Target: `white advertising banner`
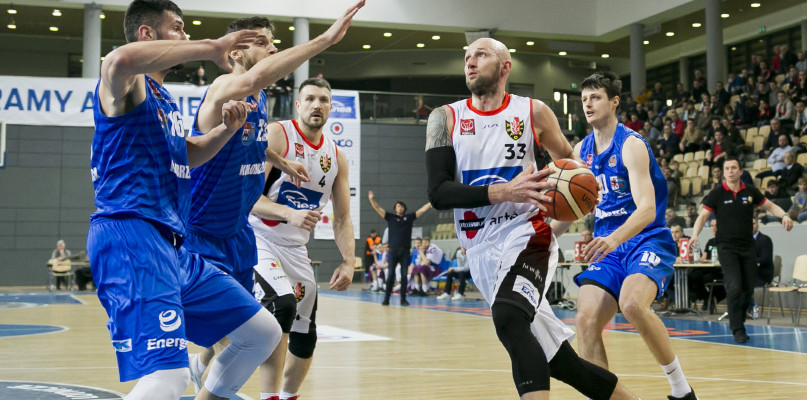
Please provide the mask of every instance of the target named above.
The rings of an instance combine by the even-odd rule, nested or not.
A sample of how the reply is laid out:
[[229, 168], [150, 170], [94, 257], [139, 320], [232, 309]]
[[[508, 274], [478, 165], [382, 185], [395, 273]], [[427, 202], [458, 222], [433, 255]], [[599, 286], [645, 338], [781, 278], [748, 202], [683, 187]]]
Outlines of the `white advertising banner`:
[[[343, 151], [348, 163], [350, 192], [350, 211], [354, 232], [354, 239], [360, 238], [360, 175], [360, 159], [361, 129], [359, 109], [359, 95], [357, 91], [332, 90], [332, 101], [333, 107], [328, 120], [323, 128], [323, 133], [336, 142], [339, 151]], [[333, 203], [329, 202], [323, 210], [323, 218], [316, 226], [314, 230], [314, 239], [325, 239], [330, 240], [334, 239], [333, 222]]]
[[[0, 76], [0, 119], [8, 124], [20, 125], [76, 126], [93, 127], [93, 96], [98, 80], [90, 78], [44, 78], [34, 77]], [[172, 93], [183, 117], [183, 124], [186, 130], [191, 126], [206, 88], [187, 84], [165, 84], [166, 88]]]

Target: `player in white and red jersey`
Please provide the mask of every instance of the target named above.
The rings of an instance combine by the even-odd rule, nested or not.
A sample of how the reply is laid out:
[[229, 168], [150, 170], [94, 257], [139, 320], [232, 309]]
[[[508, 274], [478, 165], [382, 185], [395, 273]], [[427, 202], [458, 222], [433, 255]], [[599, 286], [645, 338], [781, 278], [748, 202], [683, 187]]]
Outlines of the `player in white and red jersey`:
[[619, 384], [615, 375], [580, 358], [568, 344], [574, 333], [554, 315], [545, 297], [557, 263], [558, 247], [550, 227], [544, 220], [545, 203], [551, 200], [539, 192], [552, 184], [540, 181], [549, 174], [549, 170], [536, 171], [536, 152], [543, 144], [553, 159], [574, 158], [572, 148], [562, 135], [557, 119], [543, 102], [505, 93], [506, 82], [512, 66], [509, 52], [505, 45], [493, 39], [479, 39], [470, 45], [465, 55], [466, 83], [473, 97], [436, 109], [430, 116], [427, 129], [426, 159], [430, 202], [438, 209], [455, 209], [455, 223], [460, 244], [467, 249], [467, 256], [474, 281], [491, 307], [493, 320], [498, 336], [511, 358], [514, 381], [521, 399], [549, 399], [549, 376], [567, 383], [591, 399], [633, 399], [637, 398]]
[[[312, 230], [321, 217], [321, 210], [332, 197], [334, 214], [333, 223], [336, 244], [343, 259], [330, 281], [330, 290], [346, 290], [353, 279], [355, 241], [354, 232], [349, 210], [348, 164], [344, 153], [338, 150], [334, 141], [321, 133], [331, 111], [331, 91], [328, 82], [320, 78], [311, 78], [301, 83], [296, 105], [299, 116], [296, 120], [281, 121], [268, 126], [268, 148], [288, 160], [301, 163], [308, 173], [309, 182], [299, 182], [284, 172], [273, 168], [268, 172], [264, 192], [253, 209], [249, 220], [255, 231], [258, 250], [258, 263], [255, 267], [255, 295], [267, 309], [274, 314], [281, 326], [283, 337], [274, 352], [260, 367], [261, 400], [272, 399], [297, 399], [297, 393], [311, 364], [317, 337], [315, 320], [317, 300], [316, 281], [306, 247]], [[282, 391], [278, 392], [283, 377]]]

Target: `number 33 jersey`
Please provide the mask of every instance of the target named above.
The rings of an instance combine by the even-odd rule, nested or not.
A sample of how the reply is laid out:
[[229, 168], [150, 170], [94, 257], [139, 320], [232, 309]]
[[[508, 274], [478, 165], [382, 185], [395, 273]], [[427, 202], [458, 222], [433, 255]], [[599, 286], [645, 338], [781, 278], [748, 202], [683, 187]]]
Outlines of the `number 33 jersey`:
[[[535, 152], [538, 146], [533, 128], [531, 99], [506, 93], [502, 106], [493, 111], [482, 111], [472, 107], [471, 98], [447, 105], [454, 115], [454, 125], [451, 130], [453, 147], [456, 155], [457, 167], [454, 180], [466, 185], [483, 186], [508, 182], [527, 168], [530, 164], [535, 165]], [[537, 209], [529, 203], [506, 202], [487, 206], [467, 209], [454, 209], [455, 226], [459, 240], [462, 246], [469, 249], [488, 240], [496, 240], [497, 233], [523, 214], [526, 219], [537, 213]]]
[[[303, 182], [299, 188], [291, 182], [290, 176], [274, 168], [269, 173], [265, 186], [264, 194], [272, 201], [298, 210], [310, 210], [319, 211], [326, 205], [330, 198], [333, 184], [338, 172], [337, 151], [335, 143], [323, 133], [318, 144], [310, 143], [300, 130], [295, 120], [278, 121], [285, 133], [288, 145], [285, 159], [302, 163], [309, 175], [310, 182]], [[276, 244], [285, 246], [304, 245], [309, 241], [310, 232], [282, 221], [276, 221], [263, 219], [251, 214], [249, 220], [256, 232], [269, 237]]]

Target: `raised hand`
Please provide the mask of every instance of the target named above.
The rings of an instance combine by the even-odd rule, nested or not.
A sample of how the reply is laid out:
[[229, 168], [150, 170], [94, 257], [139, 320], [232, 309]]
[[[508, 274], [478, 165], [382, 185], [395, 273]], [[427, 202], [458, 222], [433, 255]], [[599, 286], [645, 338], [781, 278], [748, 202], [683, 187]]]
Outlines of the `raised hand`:
[[240, 30], [226, 35], [215, 40], [214, 43], [217, 49], [217, 56], [210, 60], [214, 61], [219, 67], [227, 72], [232, 72], [232, 67], [228, 61], [228, 52], [235, 50], [243, 50], [247, 49], [257, 36], [257, 31], [251, 30]]
[[253, 102], [236, 101], [230, 100], [222, 106], [222, 122], [232, 133], [244, 125], [247, 115], [256, 109], [257, 105]]
[[326, 39], [328, 44], [332, 45], [339, 42], [344, 36], [352, 21], [353, 16], [365, 5], [365, 0], [361, 0], [348, 9], [343, 16], [335, 21], [327, 31], [322, 34], [322, 37]]

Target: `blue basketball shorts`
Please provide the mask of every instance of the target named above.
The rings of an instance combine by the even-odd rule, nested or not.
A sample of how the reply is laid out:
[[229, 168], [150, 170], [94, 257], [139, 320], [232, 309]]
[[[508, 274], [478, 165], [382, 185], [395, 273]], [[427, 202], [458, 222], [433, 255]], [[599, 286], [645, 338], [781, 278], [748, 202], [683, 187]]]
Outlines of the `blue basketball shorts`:
[[99, 299], [109, 317], [107, 324], [118, 361], [120, 381], [134, 380], [158, 370], [188, 367], [187, 343], [192, 341], [202, 346], [209, 347], [241, 325], [258, 312], [261, 306], [245, 289], [232, 278], [197, 255], [176, 247], [164, 237], [165, 230], [148, 221], [135, 218], [95, 218], [90, 225], [87, 247]]
[[245, 224], [243, 228], [234, 236], [226, 239], [218, 238], [189, 231], [185, 238], [184, 247], [189, 251], [200, 255], [220, 269], [231, 276], [247, 290], [251, 292], [254, 286], [254, 267], [257, 263], [257, 251], [255, 235], [250, 224]]
[[608, 254], [599, 262], [590, 264], [587, 269], [575, 277], [575, 283], [579, 286], [587, 279], [596, 282], [611, 293], [618, 301], [624, 280], [630, 275], [638, 273], [645, 275], [655, 282], [658, 288], [657, 298], [662, 296], [669, 283], [677, 253], [677, 248], [668, 228], [658, 228], [653, 230], [639, 234], [618, 246], [616, 250]]

